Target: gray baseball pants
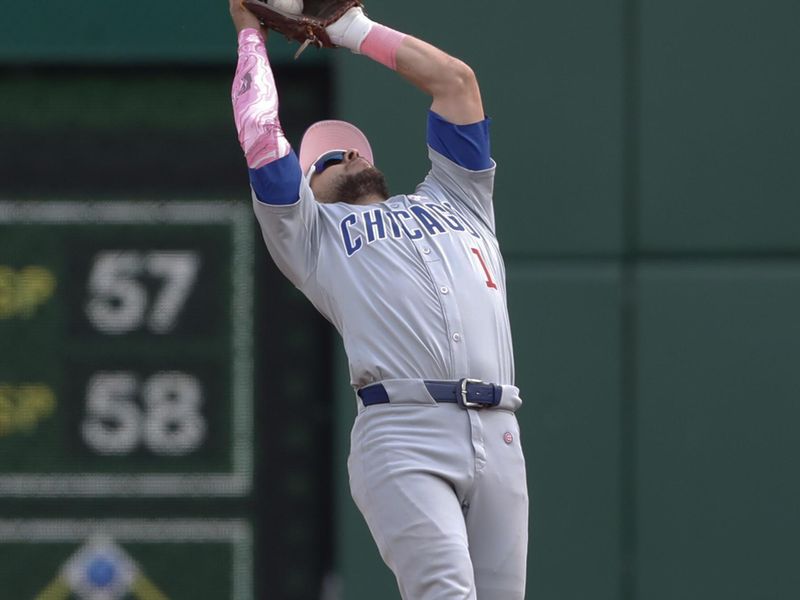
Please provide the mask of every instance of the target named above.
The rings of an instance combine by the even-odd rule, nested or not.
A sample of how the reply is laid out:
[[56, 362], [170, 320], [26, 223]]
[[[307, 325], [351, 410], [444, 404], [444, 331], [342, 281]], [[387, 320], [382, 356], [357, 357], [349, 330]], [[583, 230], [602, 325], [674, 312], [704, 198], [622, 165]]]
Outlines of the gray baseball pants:
[[426, 397], [360, 408], [351, 433], [351, 449], [348, 465], [352, 495], [366, 521], [384, 561], [395, 574], [403, 600], [520, 600], [524, 598], [528, 533], [528, 500], [524, 459], [520, 444], [519, 426], [512, 409], [465, 409], [455, 404], [438, 404]]

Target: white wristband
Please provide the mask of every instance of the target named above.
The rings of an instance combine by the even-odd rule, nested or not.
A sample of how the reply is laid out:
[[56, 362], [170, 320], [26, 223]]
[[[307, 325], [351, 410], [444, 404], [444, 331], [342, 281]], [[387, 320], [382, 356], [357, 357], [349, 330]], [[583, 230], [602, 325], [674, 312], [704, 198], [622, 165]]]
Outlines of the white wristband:
[[355, 53], [359, 53], [362, 42], [367, 36], [375, 23], [365, 15], [361, 7], [354, 7], [349, 10], [337, 21], [325, 29], [335, 45], [349, 49]]

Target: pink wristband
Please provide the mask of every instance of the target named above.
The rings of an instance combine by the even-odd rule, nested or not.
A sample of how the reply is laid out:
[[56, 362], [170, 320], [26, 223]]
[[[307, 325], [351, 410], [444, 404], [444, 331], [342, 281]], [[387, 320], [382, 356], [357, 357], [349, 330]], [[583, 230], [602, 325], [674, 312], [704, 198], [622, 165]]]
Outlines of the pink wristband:
[[361, 45], [360, 52], [365, 55], [393, 70], [397, 70], [396, 56], [399, 48], [403, 41], [407, 36], [403, 33], [397, 31], [377, 23], [376, 23], [364, 40]]

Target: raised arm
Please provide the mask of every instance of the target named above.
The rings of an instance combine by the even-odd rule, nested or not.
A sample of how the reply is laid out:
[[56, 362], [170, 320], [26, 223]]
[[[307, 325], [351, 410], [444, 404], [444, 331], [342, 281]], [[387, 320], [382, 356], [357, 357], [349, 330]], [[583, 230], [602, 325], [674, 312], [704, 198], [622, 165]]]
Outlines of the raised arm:
[[431, 109], [453, 124], [460, 125], [475, 123], [484, 120], [484, 114], [479, 86], [474, 72], [468, 65], [426, 42], [393, 30], [369, 19], [360, 8], [354, 8], [327, 30], [332, 40], [338, 45], [367, 56], [393, 69], [433, 99]]
[[397, 71], [404, 77], [433, 98], [431, 109], [452, 123], [460, 125], [474, 123], [485, 119], [479, 86], [474, 72], [468, 65], [425, 42], [408, 35], [398, 50], [397, 57]]
[[248, 166], [251, 185], [258, 199], [264, 203], [276, 205], [292, 204], [298, 199], [301, 179], [300, 167], [296, 156], [283, 133], [278, 114], [279, 102], [274, 78], [265, 46], [266, 31], [262, 30], [258, 18], [243, 7], [240, 0], [229, 0], [230, 13], [238, 35], [238, 56], [237, 67], [231, 90], [234, 118], [239, 139]]

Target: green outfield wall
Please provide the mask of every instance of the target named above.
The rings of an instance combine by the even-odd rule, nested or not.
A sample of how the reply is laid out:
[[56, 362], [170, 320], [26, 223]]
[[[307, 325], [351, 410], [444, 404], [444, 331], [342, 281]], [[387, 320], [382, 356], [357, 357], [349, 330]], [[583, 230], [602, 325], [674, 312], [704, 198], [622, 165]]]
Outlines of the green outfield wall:
[[[591, 0], [484, 3], [469, 1], [369, 3], [371, 17], [434, 43], [468, 62], [479, 76], [498, 166], [495, 202], [499, 236], [506, 260], [517, 377], [525, 403], [520, 412], [531, 502], [528, 600], [785, 600], [798, 597], [800, 407], [800, 80], [798, 73], [800, 5], [795, 1]], [[363, 600], [400, 598], [349, 495], [345, 464], [355, 403], [343, 355], [330, 330], [270, 265], [256, 231], [234, 226], [248, 201], [244, 166], [235, 138], [228, 98], [236, 52], [225, 2], [113, 5], [92, 0], [79, 5], [9, 4], [0, 23], [0, 546], [0, 597], [64, 597], [69, 573], [108, 573], [110, 564], [131, 577], [129, 598]], [[426, 175], [425, 122], [429, 100], [379, 65], [348, 53], [310, 50], [294, 62], [295, 46], [272, 36], [269, 42], [281, 94], [283, 124], [294, 145], [311, 121], [332, 116], [352, 120], [367, 133], [394, 192], [409, 192]], [[165, 373], [195, 378], [206, 393], [208, 434], [182, 455], [141, 441], [114, 452], [81, 436], [94, 383], [129, 379], [146, 391]], [[146, 319], [112, 333], [85, 316], [93, 272], [110, 252], [143, 261], [163, 255], [208, 265], [185, 294], [185, 319], [167, 332]], [[185, 219], [157, 217], [188, 201], [212, 215], [190, 235]], [[158, 299], [159, 281], [142, 266], [127, 283]], [[92, 203], [127, 208], [128, 221], [100, 215]], [[20, 212], [19, 206], [40, 202], [63, 202], [61, 210]], [[249, 298], [251, 331], [234, 334]], [[148, 406], [145, 392], [123, 398], [128, 408]], [[251, 344], [251, 372], [241, 369], [241, 346]], [[253, 251], [237, 254], [237, 240], [253, 240]], [[227, 218], [214, 212], [223, 203], [232, 209]]]
[[[791, 565], [800, 524], [797, 508], [800, 480], [792, 474], [800, 443], [794, 425], [800, 415], [800, 332], [798, 324], [800, 255], [800, 79], [795, 75], [800, 39], [795, 33], [800, 7], [795, 3], [623, 1], [567, 3], [548, 1], [494, 5], [488, 15], [480, 1], [427, 3], [424, 21], [407, 4], [374, 6], [375, 17], [432, 41], [467, 61], [477, 72], [492, 125], [494, 155], [498, 163], [495, 203], [499, 236], [506, 259], [518, 379], [526, 403], [519, 413], [527, 455], [532, 512], [528, 598], [547, 600], [623, 599], [632, 600], [783, 599], [800, 595], [800, 580]], [[376, 155], [396, 189], [410, 189], [425, 173], [424, 136], [426, 99], [377, 67], [343, 55], [338, 58], [340, 114], [361, 124], [374, 141]], [[340, 495], [340, 562], [346, 598], [396, 598], [391, 575], [370, 546], [368, 535], [344, 490]], [[352, 394], [342, 386], [343, 406], [352, 406]], [[344, 445], [347, 418], [339, 432]]]

